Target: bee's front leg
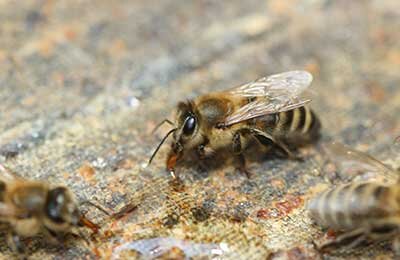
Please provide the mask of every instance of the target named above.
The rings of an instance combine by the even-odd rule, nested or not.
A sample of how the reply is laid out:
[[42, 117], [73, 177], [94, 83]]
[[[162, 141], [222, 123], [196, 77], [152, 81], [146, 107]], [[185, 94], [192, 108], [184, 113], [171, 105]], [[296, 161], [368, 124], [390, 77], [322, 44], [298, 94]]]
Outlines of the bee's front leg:
[[233, 153], [237, 156], [239, 164], [239, 168], [238, 166], [239, 171], [246, 174], [247, 178], [250, 178], [251, 174], [247, 169], [246, 164], [246, 160], [243, 154], [242, 144], [241, 139], [241, 134], [239, 131], [235, 133], [232, 139], [232, 147]]
[[206, 157], [205, 145], [203, 144], [201, 144], [197, 147], [196, 152], [200, 160], [204, 160]]
[[206, 158], [211, 156], [214, 152], [214, 150], [210, 147], [209, 142], [209, 141], [206, 137], [205, 139], [201, 144], [196, 147], [196, 153], [199, 159], [202, 160], [206, 159]]
[[21, 258], [22, 259], [27, 259], [24, 245], [20, 239], [20, 237], [13, 231], [11, 231], [8, 235], [7, 237], [7, 241], [10, 247], [13, 252], [19, 254], [19, 255]]
[[199, 171], [202, 172], [207, 172], [209, 168], [210, 168], [208, 162], [205, 160], [208, 158], [213, 154], [214, 154], [214, 150], [208, 145], [208, 142], [204, 142], [206, 143], [201, 144], [196, 147], [196, 154], [199, 160], [198, 160], [197, 164], [199, 167]]
[[58, 233], [47, 228], [45, 228], [42, 232], [44, 233], [47, 238], [47, 239], [51, 244], [56, 245], [61, 245], [61, 246], [64, 250], [65, 246], [65, 234], [63, 233]]

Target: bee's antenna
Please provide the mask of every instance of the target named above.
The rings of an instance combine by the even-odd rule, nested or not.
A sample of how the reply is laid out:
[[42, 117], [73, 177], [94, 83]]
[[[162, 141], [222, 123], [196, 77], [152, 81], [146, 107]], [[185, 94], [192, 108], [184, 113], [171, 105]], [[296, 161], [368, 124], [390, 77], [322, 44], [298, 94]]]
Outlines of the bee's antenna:
[[155, 156], [159, 150], [160, 148], [166, 140], [170, 134], [171, 134], [177, 130], [177, 128], [173, 128], [175, 129], [170, 130], [164, 137], [159, 144], [156, 149], [153, 153], [149, 160], [148, 164], [150, 165]]
[[85, 200], [85, 201], [80, 202], [80, 205], [87, 204], [96, 208], [108, 216], [110, 216], [110, 214], [106, 209], [101, 206], [94, 203], [89, 200]]
[[113, 213], [111, 217], [115, 219], [119, 219], [131, 212], [137, 209], [138, 207], [138, 205], [133, 203], [129, 203], [127, 204], [121, 208], [118, 212], [114, 213]]
[[163, 120], [155, 126], [151, 133], [152, 134], [154, 134], [159, 128], [161, 126], [165, 123], [167, 123], [171, 125], [172, 127], [174, 124], [171, 120], [167, 119], [165, 119]]

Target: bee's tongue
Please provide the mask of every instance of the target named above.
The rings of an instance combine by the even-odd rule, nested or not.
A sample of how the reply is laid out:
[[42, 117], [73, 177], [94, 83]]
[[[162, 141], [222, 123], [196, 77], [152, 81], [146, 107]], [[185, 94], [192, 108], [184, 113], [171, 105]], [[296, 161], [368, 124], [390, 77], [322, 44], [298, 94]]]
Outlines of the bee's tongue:
[[174, 153], [170, 155], [167, 160], [167, 170], [172, 171], [170, 170], [174, 170], [178, 157], [178, 155]]
[[83, 226], [87, 227], [93, 231], [93, 233], [98, 233], [99, 228], [100, 229], [98, 225], [93, 223], [94, 222], [92, 222], [83, 215], [80, 218], [80, 222]]
[[180, 157], [180, 153], [177, 154], [173, 152], [168, 156], [167, 163], [167, 169], [171, 174], [174, 178], [175, 174], [175, 166], [177, 162]]

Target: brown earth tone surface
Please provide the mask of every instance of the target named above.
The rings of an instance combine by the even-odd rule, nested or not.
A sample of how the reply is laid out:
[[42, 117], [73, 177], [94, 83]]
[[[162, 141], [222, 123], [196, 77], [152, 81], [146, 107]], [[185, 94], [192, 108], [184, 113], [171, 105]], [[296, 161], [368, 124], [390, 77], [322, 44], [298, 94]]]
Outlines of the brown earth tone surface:
[[[89, 231], [82, 231], [88, 240], [69, 238], [63, 246], [48, 246], [45, 239], [33, 238], [24, 240], [32, 259], [83, 259], [141, 257], [179, 258], [186, 257], [203, 258], [219, 257], [233, 259], [301, 259], [316, 258], [335, 259], [392, 257], [390, 243], [375, 244], [350, 251], [321, 256], [314, 250], [312, 241], [319, 242], [328, 238], [326, 231], [313, 224], [305, 209], [306, 202], [318, 191], [344, 181], [345, 177], [328, 170], [320, 146], [331, 140], [338, 140], [373, 155], [394, 167], [400, 167], [400, 154], [391, 148], [394, 138], [400, 134], [400, 12], [398, 1], [298, 1], [294, 0], [204, 1], [163, 0], [133, 1], [0, 1], [0, 162], [27, 178], [69, 186], [80, 202], [89, 199], [115, 212], [131, 201], [138, 207], [119, 220], [110, 220], [99, 211], [83, 205], [89, 217], [102, 225], [101, 234], [91, 240]], [[171, 117], [176, 102], [215, 90], [219, 90], [250, 81], [265, 75], [295, 69], [306, 69], [314, 75], [313, 87], [315, 94], [312, 105], [323, 123], [322, 139], [319, 146], [301, 149], [304, 162], [273, 158], [255, 159], [248, 165], [253, 177], [248, 179], [231, 165], [201, 170], [196, 167], [178, 167], [183, 185], [176, 187], [164, 169], [167, 146], [162, 149], [151, 166], [144, 167], [154, 148], [168, 128], [163, 126], [155, 135], [150, 134], [153, 128], [164, 117]], [[9, 231], [5, 225], [1, 230], [0, 245], [0, 258], [8, 260], [11, 254], [3, 236]]]

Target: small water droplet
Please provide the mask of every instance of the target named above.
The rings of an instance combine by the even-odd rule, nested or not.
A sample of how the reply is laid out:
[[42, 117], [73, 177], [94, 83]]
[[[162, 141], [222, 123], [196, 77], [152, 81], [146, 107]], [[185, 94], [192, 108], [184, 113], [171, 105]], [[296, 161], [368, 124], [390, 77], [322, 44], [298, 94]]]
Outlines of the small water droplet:
[[222, 251], [227, 252], [230, 250], [228, 244], [226, 243], [220, 243], [219, 245], [222, 250]]
[[39, 132], [34, 132], [32, 133], [31, 134], [32, 138], [36, 139], [40, 137], [40, 136]]
[[146, 168], [150, 165], [146, 162], [142, 162], [144, 163], [141, 163], [141, 168], [145, 169]]
[[134, 97], [130, 97], [128, 100], [128, 105], [133, 108], [137, 108], [139, 106], [140, 102], [137, 98], [133, 96]]
[[211, 252], [211, 254], [216, 255], [222, 255], [223, 253], [224, 252], [220, 249], [212, 249]]
[[104, 158], [100, 157], [99, 156], [96, 160], [92, 161], [92, 166], [99, 169], [105, 168], [107, 165], [107, 163]]

